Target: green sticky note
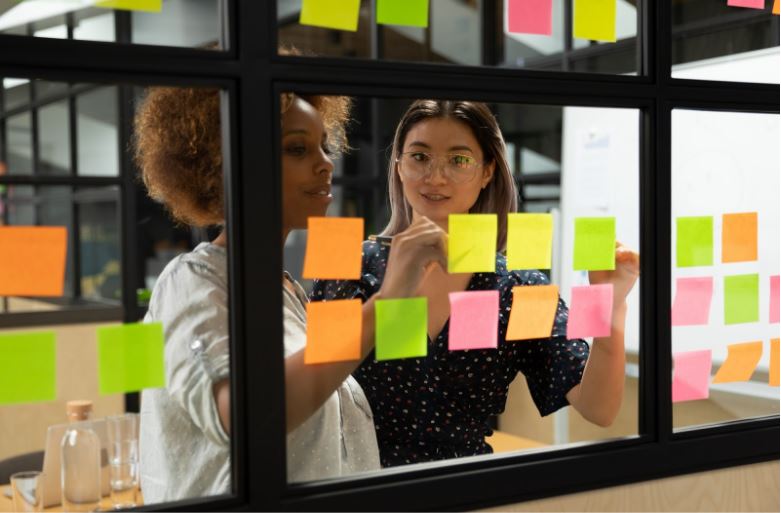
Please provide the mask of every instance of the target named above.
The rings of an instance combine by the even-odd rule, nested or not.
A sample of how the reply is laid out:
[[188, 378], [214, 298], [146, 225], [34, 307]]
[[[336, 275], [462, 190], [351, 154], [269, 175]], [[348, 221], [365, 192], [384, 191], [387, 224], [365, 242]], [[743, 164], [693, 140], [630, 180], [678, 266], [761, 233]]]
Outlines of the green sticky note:
[[677, 217], [676, 264], [679, 267], [709, 266], [713, 264], [713, 216], [701, 216], [697, 217]]
[[56, 338], [54, 332], [35, 332], [33, 333], [17, 333], [0, 335], [0, 405], [46, 401], [52, 401], [56, 399]]
[[303, 25], [308, 25], [327, 28], [350, 31], [357, 31], [359, 16], [360, 0], [303, 0], [299, 23]]
[[162, 0], [99, 0], [95, 2], [95, 7], [108, 8], [123, 10], [155, 12], [160, 12], [162, 9]]
[[615, 269], [615, 252], [616, 242], [614, 217], [583, 217], [575, 219], [575, 236], [573, 260], [573, 269], [590, 271]]
[[376, 20], [378, 24], [384, 24], [423, 27], [428, 27], [429, 21], [429, 0], [377, 0], [376, 13]]
[[497, 214], [450, 214], [448, 225], [448, 273], [460, 273], [495, 272], [497, 235]]
[[423, 297], [380, 300], [375, 301], [375, 357], [377, 361], [417, 357], [425, 357], [427, 353], [427, 298]]
[[99, 386], [100, 393], [104, 395], [120, 393], [136, 392], [148, 388], [165, 388], [164, 352], [164, 342], [163, 327], [161, 323], [138, 323], [98, 328], [97, 332], [98, 340]]
[[734, 324], [759, 322], [759, 274], [748, 274], [744, 275], [724, 276], [724, 314], [725, 324]]
[[553, 229], [553, 219], [551, 214], [510, 213], [508, 217], [507, 266], [509, 270], [542, 269], [551, 269]]
[[574, 12], [573, 35], [576, 38], [610, 42], [616, 42], [616, 8], [617, 0], [574, 0]]

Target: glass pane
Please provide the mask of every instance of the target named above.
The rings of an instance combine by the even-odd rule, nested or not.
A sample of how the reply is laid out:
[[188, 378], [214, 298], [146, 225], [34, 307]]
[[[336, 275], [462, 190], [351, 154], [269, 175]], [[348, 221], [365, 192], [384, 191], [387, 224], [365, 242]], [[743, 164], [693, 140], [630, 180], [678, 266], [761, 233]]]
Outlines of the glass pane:
[[[221, 33], [225, 8], [225, 0], [155, 0], [137, 3], [137, 7], [130, 10], [101, 7], [101, 3], [94, 0], [22, 0], [0, 8], [0, 33], [27, 36], [67, 39], [72, 28], [72, 39], [110, 42], [129, 39], [132, 43], [184, 47], [201, 47], [207, 45], [214, 49], [220, 49]], [[115, 15], [130, 16], [130, 33], [123, 36], [116, 33]]]
[[[278, 24], [278, 38], [283, 48], [294, 47], [306, 55], [477, 65], [546, 70], [566, 70], [618, 74], [638, 74], [639, 68], [637, 45], [637, 9], [634, 2], [619, 0], [616, 5], [615, 22], [611, 35], [594, 37], [614, 37], [616, 42], [601, 42], [575, 38], [572, 26], [565, 21], [572, 18], [573, 2], [554, 0], [543, 27], [518, 27], [510, 21], [510, 4], [504, 1], [484, 3], [480, 0], [441, 0], [429, 2], [428, 25], [422, 26], [413, 24], [381, 24], [376, 22], [377, 2], [362, 2], [356, 15], [347, 15], [351, 21], [357, 20], [357, 29], [353, 31], [314, 26], [324, 23], [322, 16], [300, 24], [302, 0], [277, 0]], [[494, 30], [483, 34], [484, 17], [493, 21]]]
[[29, 105], [30, 101], [30, 88], [28, 79], [14, 78], [5, 78], [1, 81], [3, 82], [4, 110], [9, 111], [24, 106]]
[[779, 18], [771, 14], [772, 1], [768, 1], [763, 9], [729, 6], [727, 2], [713, 2], [706, 0], [672, 0], [673, 61], [672, 78], [769, 83], [778, 83], [781, 66], [779, 62]]
[[30, 112], [25, 112], [20, 114], [7, 117], [5, 126], [7, 146], [7, 162], [8, 174], [13, 175], [32, 175], [33, 169], [32, 116]]
[[110, 87], [99, 87], [80, 94], [76, 98], [77, 124], [78, 175], [99, 176], [119, 176], [119, 161], [120, 157], [118, 127], [118, 99], [116, 86]]
[[62, 175], [70, 173], [71, 165], [69, 107], [67, 99], [43, 106], [38, 110], [39, 152], [39, 162], [38, 175]]
[[118, 188], [80, 189], [74, 197], [79, 218], [81, 261], [81, 296], [93, 300], [107, 300], [116, 304], [121, 303], [121, 243], [119, 229]]
[[[778, 312], [778, 289], [771, 290], [772, 277], [779, 275], [779, 156], [777, 150], [779, 135], [779, 118], [777, 114], [762, 114], [674, 110], [672, 120], [673, 137], [672, 152], [673, 283], [672, 340], [676, 367], [673, 379], [674, 425], [676, 429], [775, 414], [779, 414], [779, 388], [771, 384], [771, 340], [779, 337]], [[775, 295], [775, 309], [771, 306]]]
[[[445, 461], [457, 464], [462, 457], [539, 449], [558, 449], [576, 443], [637, 435], [639, 377], [639, 285], [599, 266], [611, 263], [581, 264], [582, 240], [576, 249], [576, 227], [585, 219], [598, 218], [593, 226], [608, 227], [608, 242], [602, 241], [602, 257], [615, 262], [614, 238], [635, 249], [639, 246], [639, 111], [630, 109], [491, 104], [479, 119], [479, 127], [494, 125], [495, 114], [503, 139], [478, 136], [467, 121], [425, 117], [404, 130], [401, 142], [394, 148], [396, 121], [403, 124], [404, 114], [413, 101], [408, 99], [355, 98], [347, 134], [351, 150], [335, 160], [319, 150], [321, 134], [300, 116], [305, 110], [334, 121], [333, 103], [308, 95], [306, 100], [293, 96], [282, 114], [283, 217], [290, 229], [284, 249], [285, 268], [312, 300], [303, 316], [304, 305], [290, 292], [296, 288], [292, 282], [285, 293], [285, 355], [296, 359], [304, 352], [303, 376], [314, 369], [352, 374], [329, 394], [321, 408], [298, 408], [295, 426], [288, 425], [288, 481], [294, 483], [381, 470], [382, 468]], [[334, 226], [317, 229], [307, 224], [323, 214], [331, 222], [344, 222], [343, 217], [363, 219], [363, 229], [356, 233], [357, 241], [388, 230], [394, 235], [406, 230], [407, 222], [391, 227], [393, 198], [409, 203], [413, 217], [426, 216], [443, 232], [448, 231], [452, 245], [459, 235], [448, 222], [450, 213], [464, 213], [485, 204], [479, 212], [496, 213], [505, 233], [509, 206], [501, 207], [498, 197], [520, 199], [519, 212], [548, 214], [553, 228], [534, 249], [551, 248], [547, 265], [514, 263], [509, 273], [507, 258], [522, 258], [533, 251], [507, 254], [489, 234], [488, 240], [471, 242], [493, 248], [488, 254], [493, 271], [449, 272], [436, 263], [418, 280], [401, 289], [387, 271], [405, 261], [394, 261], [384, 243], [364, 241], [362, 251], [355, 242], [335, 241], [338, 230]], [[328, 323], [357, 314], [326, 309], [348, 304], [337, 299], [369, 300], [381, 289], [382, 299], [425, 297], [424, 319], [411, 313], [395, 317], [396, 325], [413, 326], [420, 348], [388, 357], [380, 354], [406, 341], [403, 334], [375, 324], [363, 341], [345, 336], [327, 343], [325, 337], [338, 328]], [[622, 361], [617, 378], [623, 385], [598, 392], [598, 397], [619, 397], [623, 390], [623, 404], [616, 403], [607, 418], [596, 415], [587, 401], [568, 406], [567, 395], [578, 385], [588, 388], [596, 386], [582, 369], [595, 344], [621, 349], [613, 354]], [[507, 335], [514, 286], [535, 292], [529, 285], [551, 283], [558, 287], [547, 303], [552, 307], [545, 334], [514, 341]], [[603, 302], [608, 335], [593, 326], [568, 333], [568, 319], [575, 322], [583, 305], [580, 294], [611, 290], [607, 283], [616, 278], [615, 309]], [[451, 306], [448, 292], [499, 291], [499, 308], [489, 305], [484, 316], [493, 320], [482, 334], [466, 335], [457, 327], [467, 317], [466, 326], [481, 317], [476, 306], [457, 311]], [[334, 266], [362, 254], [356, 272], [360, 279], [326, 277], [333, 267], [317, 270], [312, 262], [329, 254]], [[457, 145], [462, 173], [472, 173], [457, 179], [451, 155]], [[286, 398], [309, 397], [312, 391], [289, 387]], [[295, 171], [301, 167], [320, 171], [306, 181]], [[454, 345], [462, 334], [462, 343], [475, 344], [465, 351]], [[456, 102], [475, 116], [476, 104]], [[399, 178], [388, 195], [388, 173]], [[618, 265], [631, 274], [640, 270], [627, 263]], [[490, 348], [489, 340], [498, 330], [498, 347]], [[447, 107], [431, 102], [425, 107], [434, 111]], [[396, 271], [414, 281], [415, 271]], [[349, 429], [329, 419], [348, 419]], [[362, 307], [376, 310], [377, 297]], [[313, 196], [297, 192], [311, 190], [326, 192]], [[578, 238], [588, 237], [578, 228]]]

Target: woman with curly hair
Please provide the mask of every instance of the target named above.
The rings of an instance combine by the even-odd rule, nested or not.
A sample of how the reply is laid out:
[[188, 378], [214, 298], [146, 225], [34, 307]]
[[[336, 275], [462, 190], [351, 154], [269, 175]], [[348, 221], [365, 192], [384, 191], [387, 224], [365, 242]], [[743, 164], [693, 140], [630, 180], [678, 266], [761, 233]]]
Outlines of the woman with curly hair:
[[[167, 388], [144, 390], [142, 397], [141, 426], [141, 482], [147, 503], [230, 492], [230, 416], [227, 236], [224, 230], [213, 242], [200, 244], [193, 251], [171, 260], [156, 282], [145, 321], [164, 323]], [[359, 361], [305, 365], [306, 323], [306, 293], [287, 273], [283, 273], [283, 286], [288, 481], [328, 478], [380, 468], [371, 409], [359, 384], [350, 375]], [[136, 159], [149, 194], [166, 206], [176, 220], [194, 226], [225, 225], [219, 98], [216, 89], [151, 88], [136, 114]], [[285, 94], [282, 98], [282, 244], [291, 230], [306, 228], [308, 217], [324, 215], [331, 200], [332, 155], [346, 148], [345, 125], [349, 117], [350, 98]], [[410, 272], [400, 273], [398, 289], [414, 291], [415, 283], [406, 283], [423, 277], [418, 271], [433, 261], [446, 262], [439, 228], [425, 225], [407, 236], [407, 250], [395, 265]], [[362, 360], [374, 346], [374, 301], [368, 301], [363, 308]]]

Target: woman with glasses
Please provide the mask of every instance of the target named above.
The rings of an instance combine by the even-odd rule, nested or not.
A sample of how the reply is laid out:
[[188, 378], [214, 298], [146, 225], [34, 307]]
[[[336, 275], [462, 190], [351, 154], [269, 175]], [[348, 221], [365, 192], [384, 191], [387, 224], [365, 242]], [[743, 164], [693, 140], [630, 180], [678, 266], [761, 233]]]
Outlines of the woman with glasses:
[[[419, 99], [408, 108], [395, 131], [389, 173], [391, 219], [381, 235], [392, 238], [391, 245], [365, 241], [361, 281], [317, 281], [312, 299], [359, 298], [365, 301], [400, 295], [425, 296], [428, 300], [428, 356], [376, 362], [372, 353], [353, 374], [366, 393], [372, 408], [383, 467], [488, 453], [493, 450], [484, 439], [492, 434], [488, 418], [504, 412], [509, 387], [520, 371], [525, 375], [533, 400], [543, 417], [571, 403], [588, 420], [603, 427], [612, 424], [621, 403], [624, 379], [624, 326], [627, 296], [639, 275], [639, 256], [619, 245], [616, 251], [616, 271], [591, 273], [591, 283], [612, 283], [615, 291], [612, 335], [596, 339], [591, 352], [585, 341], [566, 339], [567, 307], [560, 298], [550, 338], [517, 342], [505, 342], [514, 286], [549, 284], [547, 276], [539, 271], [508, 271], [504, 255], [497, 253], [495, 273], [447, 274], [445, 266], [428, 265], [421, 285], [415, 291], [399, 290], [395, 276], [406, 271], [395, 264], [405, 249], [400, 242], [421, 223], [433, 223], [440, 228], [445, 241], [449, 214], [474, 213], [498, 213], [497, 246], [500, 252], [506, 247], [507, 215], [517, 210], [518, 194], [506, 159], [504, 139], [493, 115], [484, 103]], [[499, 340], [498, 349], [455, 351], [448, 350], [449, 292], [495, 290], [500, 291]]]

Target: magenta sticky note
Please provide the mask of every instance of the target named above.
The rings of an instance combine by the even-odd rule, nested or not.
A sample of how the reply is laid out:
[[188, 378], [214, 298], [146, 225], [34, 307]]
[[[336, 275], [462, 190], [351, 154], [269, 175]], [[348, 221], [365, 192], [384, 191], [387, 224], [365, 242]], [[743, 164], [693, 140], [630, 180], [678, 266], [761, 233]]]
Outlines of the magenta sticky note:
[[780, 280], [780, 275], [775, 275], [770, 277], [770, 298], [769, 305], [770, 303], [769, 322], [772, 323], [779, 323], [781, 316], [781, 303]]
[[697, 351], [683, 352], [673, 354], [673, 370], [672, 399], [673, 403], [701, 399], [707, 399], [709, 395], [709, 384], [712, 354], [711, 350], [701, 350]]
[[499, 293], [495, 289], [491, 291], [475, 291], [455, 292], [449, 293], [450, 305], [449, 334], [449, 350], [455, 350], [497, 348], [498, 339]]
[[599, 284], [598, 285], [576, 286], [572, 288], [571, 299], [567, 329], [567, 339], [573, 339], [592, 337], [602, 337], [609, 336], [611, 332], [613, 301], [613, 284]]
[[550, 35], [552, 34], [552, 0], [508, 0], [507, 10], [508, 22], [508, 29], [510, 33], [520, 33]]
[[764, 9], [765, 0], [728, 0], [727, 5], [733, 7], [740, 7], [758, 9]]
[[672, 326], [705, 325], [709, 322], [709, 316], [713, 292], [713, 277], [695, 277], [691, 278], [677, 278], [676, 283], [676, 293], [671, 312], [671, 322]]

